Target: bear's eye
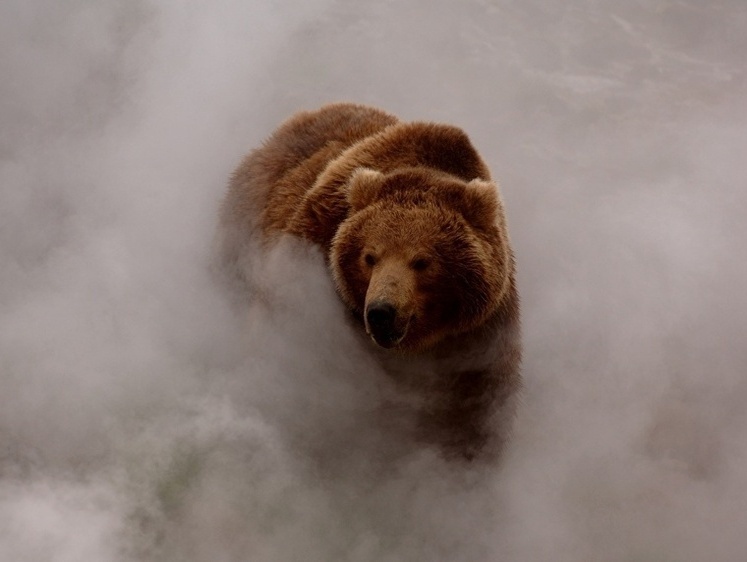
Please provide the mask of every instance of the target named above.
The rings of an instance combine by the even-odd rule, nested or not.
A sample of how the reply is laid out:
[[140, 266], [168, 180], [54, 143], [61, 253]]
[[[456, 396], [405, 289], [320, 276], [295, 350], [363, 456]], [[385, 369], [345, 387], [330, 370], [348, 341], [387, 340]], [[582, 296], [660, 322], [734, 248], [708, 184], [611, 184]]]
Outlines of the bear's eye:
[[423, 271], [429, 267], [431, 263], [429, 259], [425, 258], [417, 258], [411, 263], [411, 267], [416, 271]]
[[366, 253], [364, 257], [365, 263], [369, 266], [373, 267], [376, 263], [376, 258], [370, 253]]

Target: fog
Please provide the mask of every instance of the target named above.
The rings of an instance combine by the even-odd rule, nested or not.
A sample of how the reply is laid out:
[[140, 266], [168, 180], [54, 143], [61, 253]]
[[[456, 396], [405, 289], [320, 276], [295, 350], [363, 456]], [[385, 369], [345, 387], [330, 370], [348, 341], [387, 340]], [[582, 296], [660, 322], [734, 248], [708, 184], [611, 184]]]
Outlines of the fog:
[[[581, 0], [361, 2], [356, 1], [68, 2], [6, 0], [0, 8], [0, 553], [2, 561], [379, 561], [430, 560], [469, 561], [735, 561], [747, 553], [747, 367], [745, 282], [747, 105], [747, 6], [740, 0]], [[518, 268], [523, 314], [525, 388], [512, 442], [499, 465], [445, 463], [435, 452], [405, 442], [375, 415], [385, 389], [365, 343], [352, 333], [317, 250], [289, 240], [253, 266], [269, 300], [230, 300], [211, 274], [216, 213], [228, 176], [241, 157], [294, 111], [342, 100], [377, 105], [402, 117], [454, 123], [468, 132], [502, 186]]]

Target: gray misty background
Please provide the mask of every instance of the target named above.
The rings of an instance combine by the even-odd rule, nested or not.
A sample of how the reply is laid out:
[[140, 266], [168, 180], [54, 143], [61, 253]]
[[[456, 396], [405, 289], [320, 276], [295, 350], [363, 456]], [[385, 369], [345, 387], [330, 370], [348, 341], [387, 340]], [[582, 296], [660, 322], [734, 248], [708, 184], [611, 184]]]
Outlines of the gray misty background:
[[[747, 553], [747, 364], [745, 287], [747, 114], [747, 5], [741, 0], [636, 0], [312, 1], [4, 1], [0, 12], [0, 561], [414, 561], [736, 561]], [[216, 209], [229, 174], [244, 153], [293, 111], [340, 99], [379, 105], [403, 118], [453, 122], [468, 131], [502, 185], [518, 262], [524, 315], [526, 389], [512, 447], [500, 468], [454, 468], [425, 450], [414, 450], [394, 464], [384, 462], [391, 436], [367, 417], [377, 406], [376, 367], [343, 321], [343, 312], [316, 251], [288, 243], [257, 267], [276, 304], [237, 315], [209, 274]]]

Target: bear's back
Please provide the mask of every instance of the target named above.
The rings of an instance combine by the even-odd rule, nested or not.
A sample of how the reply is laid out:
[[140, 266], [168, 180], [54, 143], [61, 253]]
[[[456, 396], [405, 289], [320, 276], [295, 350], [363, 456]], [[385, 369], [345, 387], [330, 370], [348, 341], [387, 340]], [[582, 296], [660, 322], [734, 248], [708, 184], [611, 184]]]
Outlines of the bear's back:
[[314, 182], [327, 163], [338, 156], [347, 148], [364, 138], [371, 136], [398, 122], [395, 117], [377, 109], [359, 105], [343, 103], [328, 105], [318, 110], [297, 114], [280, 126], [261, 147], [251, 152], [242, 162], [232, 176], [222, 210], [222, 221], [225, 226], [233, 226], [248, 232], [255, 232], [257, 226], [261, 227], [262, 232], [283, 231], [298, 206], [299, 201]]

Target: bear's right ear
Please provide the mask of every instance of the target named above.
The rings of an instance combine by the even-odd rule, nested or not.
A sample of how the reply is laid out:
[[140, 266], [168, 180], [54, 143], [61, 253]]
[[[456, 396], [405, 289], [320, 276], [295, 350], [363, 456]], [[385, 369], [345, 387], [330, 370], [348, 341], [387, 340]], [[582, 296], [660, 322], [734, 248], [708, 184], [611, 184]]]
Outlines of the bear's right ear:
[[370, 205], [377, 199], [380, 194], [383, 183], [384, 175], [380, 171], [369, 168], [362, 167], [355, 170], [352, 174], [348, 184], [347, 198], [348, 202], [353, 210], [358, 211]]
[[491, 181], [482, 180], [478, 178], [467, 183], [460, 199], [459, 207], [463, 215], [468, 222], [474, 226], [481, 228], [489, 228], [496, 223], [500, 209], [500, 203], [497, 185]]

